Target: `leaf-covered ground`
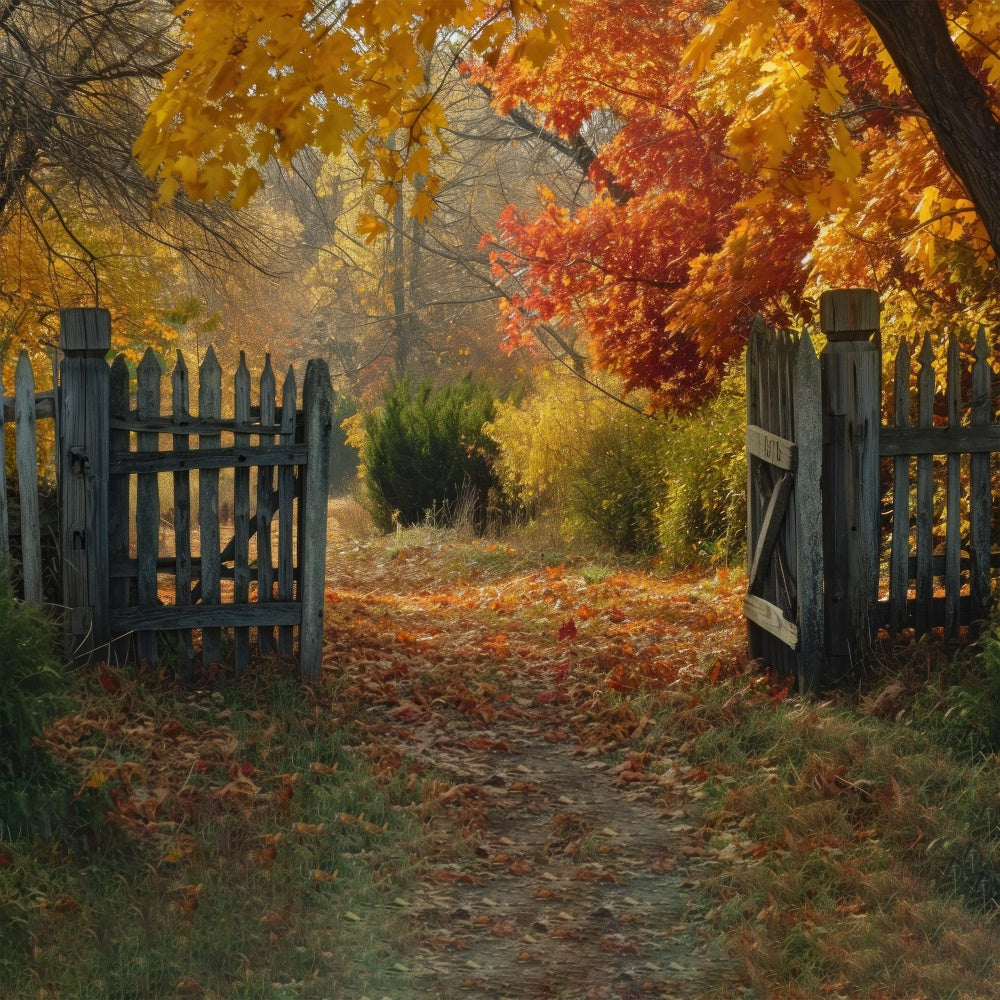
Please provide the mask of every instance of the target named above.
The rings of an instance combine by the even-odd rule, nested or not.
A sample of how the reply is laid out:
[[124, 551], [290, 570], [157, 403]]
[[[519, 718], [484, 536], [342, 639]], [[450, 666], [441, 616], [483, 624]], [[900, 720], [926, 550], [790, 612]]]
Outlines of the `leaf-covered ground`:
[[691, 673], [716, 676], [740, 657], [743, 637], [738, 592], [715, 572], [663, 576], [611, 568], [582, 560], [525, 563], [516, 551], [501, 544], [447, 542], [440, 534], [408, 532], [388, 547], [384, 541], [341, 549], [331, 562], [325, 664], [339, 691], [334, 699], [345, 718], [361, 724], [365, 752], [387, 775], [403, 768], [413, 782], [431, 780], [419, 881], [396, 900], [414, 932], [415, 952], [398, 969], [407, 981], [402, 997], [702, 997], [738, 984], [734, 963], [705, 934], [698, 891], [714, 858], [699, 831], [700, 782], [705, 777], [668, 747], [635, 749], [652, 717], [644, 712], [647, 685], [682, 684]]

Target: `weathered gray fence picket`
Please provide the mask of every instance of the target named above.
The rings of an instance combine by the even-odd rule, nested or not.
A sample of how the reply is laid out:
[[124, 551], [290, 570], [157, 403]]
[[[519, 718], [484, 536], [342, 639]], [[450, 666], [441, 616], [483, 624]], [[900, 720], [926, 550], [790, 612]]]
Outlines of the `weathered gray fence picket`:
[[[251, 628], [256, 629], [260, 652], [274, 652], [273, 628], [280, 628], [279, 653], [291, 655], [293, 628], [298, 625], [300, 662], [305, 676], [318, 676], [322, 647], [322, 611], [325, 580], [326, 496], [332, 403], [329, 376], [324, 362], [308, 362], [301, 411], [296, 409], [296, 380], [292, 367], [286, 376], [280, 410], [275, 403], [275, 379], [267, 357], [259, 383], [259, 404], [251, 407], [251, 376], [243, 354], [233, 382], [233, 417], [223, 417], [222, 370], [210, 347], [198, 372], [198, 414], [189, 413], [188, 367], [180, 352], [169, 380], [172, 395], [168, 416], [161, 415], [161, 386], [165, 375], [156, 356], [148, 350], [137, 370], [136, 408], [128, 408], [125, 365], [113, 365], [111, 428], [116, 432], [116, 446], [110, 456], [110, 518], [116, 525], [127, 519], [131, 481], [136, 480], [135, 556], [126, 553], [120, 539], [111, 569], [115, 598], [110, 609], [111, 634], [135, 631], [139, 658], [156, 663], [160, 633], [176, 632], [184, 673], [190, 673], [194, 647], [192, 630], [200, 630], [203, 663], [221, 660], [223, 629], [233, 629], [233, 660], [238, 674], [245, 670], [251, 654]], [[160, 477], [168, 476], [173, 499], [173, 553], [161, 554]], [[220, 528], [221, 470], [232, 470], [233, 534], [224, 547]], [[198, 532], [193, 538], [190, 472], [198, 473]], [[255, 470], [258, 510], [250, 511], [251, 479]], [[274, 595], [273, 546], [277, 547], [278, 593]], [[132, 589], [121, 581], [135, 584], [136, 601], [124, 600]], [[275, 468], [282, 486], [275, 497], [273, 482]], [[159, 446], [163, 436], [171, 442], [168, 450]], [[275, 505], [278, 511], [277, 534], [273, 532]], [[309, 488], [314, 480], [323, 494]], [[225, 595], [223, 581], [233, 581]]]
[[[14, 422], [25, 599], [42, 603], [35, 420], [54, 418], [60, 506], [60, 558], [67, 639], [74, 654], [136, 656], [153, 664], [162, 656], [165, 633], [174, 633], [183, 675], [192, 676], [198, 631], [203, 664], [223, 657], [224, 630], [232, 630], [236, 671], [247, 669], [254, 629], [261, 654], [293, 655], [296, 628], [301, 672], [308, 677], [318, 677], [321, 665], [332, 395], [328, 369], [323, 361], [307, 362], [300, 409], [295, 371], [289, 366], [278, 403], [276, 382], [269, 356], [260, 375], [257, 405], [252, 405], [251, 375], [243, 354], [232, 385], [232, 416], [223, 416], [222, 370], [210, 347], [198, 371], [198, 414], [190, 413], [189, 368], [180, 352], [166, 385], [170, 400], [163, 406], [165, 374], [156, 355], [148, 350], [137, 368], [133, 401], [128, 364], [120, 355], [109, 367], [110, 317], [104, 309], [71, 309], [62, 311], [58, 392], [35, 394], [33, 371], [25, 354], [18, 361], [14, 396], [2, 398], [3, 425]], [[9, 550], [10, 507], [5, 476], [0, 477], [0, 556]], [[219, 507], [233, 511], [233, 536], [222, 546]], [[192, 518], [192, 473], [197, 473], [197, 519]], [[0, 433], [0, 469], [5, 469], [5, 439]], [[171, 505], [169, 518], [161, 517], [162, 498]]]
[[822, 537], [819, 510], [822, 441], [819, 415], [812, 404], [819, 393], [820, 367], [809, 336], [773, 330], [758, 320], [752, 329], [747, 358], [748, 555], [750, 559], [748, 593], [744, 605], [749, 626], [750, 655], [763, 658], [784, 674], [795, 673], [806, 687], [818, 680], [823, 655], [822, 576]]
[[[993, 353], [981, 329], [968, 359], [954, 335], [946, 339], [943, 380], [939, 380], [932, 336], [925, 334], [912, 372], [910, 346], [903, 342], [894, 358], [889, 423], [882, 424], [881, 357], [878, 345], [879, 305], [876, 292], [857, 289], [823, 293], [820, 300], [821, 326], [829, 341], [820, 356], [821, 379], [799, 393], [789, 382], [793, 338], [755, 324], [748, 351], [748, 531], [750, 574], [746, 610], [752, 651], [782, 670], [795, 670], [802, 690], [844, 675], [865, 656], [878, 629], [885, 628], [891, 637], [939, 630], [949, 641], [988, 616], [1000, 553], [995, 540], [1000, 519], [994, 516], [993, 453], [1000, 451], [1000, 426], [995, 422]], [[817, 485], [812, 518], [802, 518], [803, 487], [798, 483], [806, 450], [797, 430], [790, 432], [789, 412], [797, 425], [808, 411], [822, 423], [822, 493]], [[799, 551], [816, 523], [822, 524], [823, 544], [820, 557], [804, 563]], [[811, 667], [802, 661], [807, 632], [821, 636], [820, 652]], [[962, 385], [971, 385], [971, 398], [963, 404]], [[880, 521], [880, 509], [888, 514], [887, 526]]]
[[[916, 381], [917, 423], [911, 424], [912, 376], [908, 344], [901, 344], [894, 363], [892, 424], [881, 429], [879, 454], [891, 463], [893, 488], [888, 502], [892, 523], [887, 596], [880, 603], [878, 624], [886, 626], [894, 637], [909, 628], [919, 635], [940, 627], [948, 640], [958, 639], [962, 627], [982, 620], [991, 608], [993, 547], [993, 493], [991, 475], [991, 454], [1000, 450], [1000, 428], [994, 422], [992, 392], [994, 377], [985, 331], [980, 328], [972, 350], [971, 373], [963, 361], [958, 338], [951, 334], [946, 343], [943, 413], [935, 420], [936, 387], [935, 354], [929, 332], [923, 338]], [[962, 387], [968, 373], [971, 393], [963, 423]], [[916, 464], [916, 497], [914, 502], [911, 463]], [[943, 500], [944, 518], [937, 516], [937, 498]], [[963, 464], [967, 462], [967, 492], [963, 487]]]
[[[12, 529], [16, 531], [20, 543], [23, 598], [30, 603], [41, 603], [43, 591], [41, 541], [42, 533], [38, 483], [43, 474], [54, 479], [55, 469], [40, 468], [36, 421], [55, 418], [54, 395], [52, 391], [36, 393], [35, 377], [27, 353], [22, 350], [15, 369], [13, 396], [5, 397], [0, 371], [0, 556], [8, 555], [11, 550]], [[18, 501], [16, 522], [12, 521], [10, 500], [5, 472], [7, 462], [6, 427], [10, 423], [14, 428], [14, 463], [16, 471]]]

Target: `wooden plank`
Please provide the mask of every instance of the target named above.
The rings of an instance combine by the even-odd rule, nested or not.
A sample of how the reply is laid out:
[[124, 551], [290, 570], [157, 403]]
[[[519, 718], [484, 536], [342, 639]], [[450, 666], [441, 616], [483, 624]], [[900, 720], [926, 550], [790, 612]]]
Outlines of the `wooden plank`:
[[[272, 602], [275, 577], [273, 561], [271, 528], [273, 515], [274, 465], [259, 465], [257, 475], [257, 508], [255, 522], [258, 571], [258, 603]], [[269, 353], [267, 354], [259, 385], [260, 417], [262, 425], [273, 425], [275, 421], [275, 403], [276, 383]], [[274, 655], [277, 649], [273, 629], [260, 627], [257, 633], [259, 654], [266, 656]], [[266, 439], [261, 438], [261, 444], [272, 443]]]
[[796, 504], [794, 514], [797, 537], [796, 561], [798, 654], [798, 676], [800, 692], [805, 693], [819, 688], [825, 670], [823, 530], [821, 481], [823, 460], [822, 395], [820, 363], [808, 333], [802, 333], [798, 344], [794, 378], [794, 436], [798, 450], [798, 466], [795, 477], [794, 499]]
[[[933, 467], [931, 454], [921, 454], [917, 461], [916, 551], [917, 559], [916, 587], [917, 613], [915, 624], [918, 635], [926, 633], [930, 628], [930, 612], [933, 595], [933, 579], [931, 569], [933, 554]], [[934, 397], [935, 393], [934, 355], [928, 331], [924, 337], [922, 349], [918, 357], [921, 366], [918, 376], [918, 423], [921, 428], [930, 428], [933, 420]]]
[[[910, 486], [909, 458], [900, 456], [893, 459], [893, 505], [889, 592], [890, 616], [889, 623], [890, 633], [894, 638], [905, 624], [909, 582]], [[909, 424], [910, 400], [910, 355], [908, 346], [905, 340], [900, 344], [895, 361], [894, 380], [894, 420], [897, 428], [906, 428]]]
[[[36, 420], [47, 419], [56, 419], [55, 390], [48, 390], [34, 393], [34, 411]], [[2, 399], [3, 414], [1, 422], [14, 423], [15, 396], [8, 397], [3, 395], [2, 385], [0, 385], [0, 399]]]
[[26, 351], [22, 350], [16, 367], [15, 378], [15, 451], [18, 480], [21, 532], [21, 564], [25, 603], [39, 605], [43, 602], [40, 515], [39, 508], [36, 424], [34, 404], [35, 387], [34, 376]]
[[[199, 474], [199, 512], [201, 575], [201, 596], [203, 604], [219, 605], [221, 595], [219, 510], [218, 505], [219, 474], [216, 468], [203, 468]], [[221, 411], [221, 369], [213, 348], [209, 346], [199, 371], [199, 416], [210, 421], [219, 418]], [[221, 660], [221, 632], [216, 626], [203, 629], [202, 640], [202, 658], [204, 667]], [[199, 448], [218, 449], [221, 441], [220, 434], [209, 434], [199, 438]]]
[[752, 594], [757, 593], [765, 572], [769, 572], [776, 542], [786, 514], [794, 480], [791, 473], [785, 473], [779, 480], [771, 494], [765, 514], [763, 524], [755, 546], [749, 572], [748, 591]]
[[[249, 601], [250, 566], [249, 561], [249, 538], [250, 505], [249, 494], [250, 471], [248, 466], [237, 467], [234, 473], [234, 601], [236, 605], [246, 605]], [[249, 423], [250, 399], [250, 376], [246, 363], [245, 352], [241, 351], [239, 363], [234, 380], [234, 414], [237, 424]], [[237, 677], [242, 676], [249, 664], [250, 644], [249, 629], [244, 626], [237, 626], [234, 632], [234, 664]], [[234, 448], [237, 452], [249, 446], [250, 438], [246, 433], [234, 434]]]
[[[992, 502], [990, 459], [989, 454], [973, 454], [970, 459], [970, 480], [969, 501], [970, 509], [969, 574], [972, 620], [978, 622], [987, 618], [991, 603], [991, 533], [990, 529]], [[987, 342], [984, 328], [980, 327], [974, 349], [974, 362], [972, 374], [972, 389], [971, 420], [974, 426], [986, 426], [992, 424], [992, 386], [993, 374], [990, 366], [991, 352]]]
[[769, 432], [760, 427], [753, 425], [748, 425], [746, 431], [746, 445], [749, 453], [769, 464], [786, 471], [794, 471], [797, 466], [797, 445], [792, 441]]
[[942, 456], [956, 454], [989, 454], [1000, 451], [1000, 426], [931, 426], [924, 427], [896, 428], [882, 428], [879, 441], [879, 452], [882, 457], [909, 456]]
[[[114, 563], [128, 559], [130, 550], [130, 477], [126, 474], [112, 472], [109, 479], [108, 498], [108, 554], [110, 578], [109, 583], [109, 607], [112, 611], [127, 608], [130, 604], [130, 581], [115, 576], [110, 568]], [[119, 354], [112, 363], [109, 382], [109, 411], [110, 415], [127, 413], [130, 405], [129, 392], [130, 377], [127, 363], [123, 355]], [[125, 451], [129, 448], [130, 435], [128, 431], [111, 429], [110, 434], [110, 447], [114, 450]], [[115, 637], [113, 647], [116, 657], [125, 660], [131, 658], [131, 637]]]
[[307, 365], [303, 390], [303, 428], [308, 449], [301, 503], [302, 512], [300, 534], [303, 541], [300, 569], [300, 599], [302, 613], [299, 642], [300, 672], [305, 679], [315, 680], [320, 677], [322, 667], [323, 629], [325, 598], [328, 505], [329, 501], [329, 469], [332, 429], [333, 395], [327, 363], [320, 359], [311, 359]]
[[761, 598], [749, 594], [744, 600], [744, 614], [747, 619], [777, 638], [791, 649], [797, 649], [799, 641], [799, 634], [796, 625], [786, 619], [780, 609]]
[[[759, 315], [753, 320], [746, 356], [747, 426], [758, 426], [760, 420], [759, 389], [760, 342], [766, 328], [763, 319]], [[757, 467], [761, 461], [752, 454], [747, 454], [747, 484], [746, 488], [747, 504], [746, 520], [747, 526], [747, 552], [753, 552], [759, 533], [759, 519], [760, 502], [757, 494], [758, 486]], [[748, 619], [748, 642], [751, 659], [763, 657], [763, 636], [758, 628]]]
[[147, 424], [140, 422], [134, 414], [127, 414], [112, 421], [112, 428], [134, 431], [141, 429], [154, 430], [162, 434], [183, 434], [189, 437], [214, 434], [235, 433], [244, 433], [253, 436], [269, 437], [281, 431], [276, 417], [269, 422], [260, 423], [255, 414], [259, 415], [259, 406], [251, 406], [248, 420], [241, 422], [228, 418], [221, 418], [217, 420], [204, 420], [197, 416], [190, 415], [180, 418], [174, 416], [162, 417], [158, 420]]
[[872, 623], [878, 589], [879, 519], [879, 476], [878, 433], [881, 422], [880, 389], [880, 358], [876, 346], [866, 340], [830, 341], [822, 352], [825, 435], [827, 448], [824, 472], [825, 563], [827, 578], [827, 610], [826, 635], [831, 678], [844, 676], [867, 656], [874, 633]]
[[65, 358], [61, 367], [59, 437], [60, 497], [63, 511], [61, 519], [63, 603], [67, 610], [67, 636], [77, 653], [92, 656], [107, 655], [108, 629], [108, 476], [109, 370], [105, 358], [110, 348], [110, 313], [105, 309], [61, 309], [60, 314], [60, 344]]
[[[959, 611], [959, 600], [961, 588], [960, 559], [962, 542], [961, 537], [961, 455], [951, 454], [947, 460], [946, 525], [945, 550], [945, 596], [946, 600], [945, 625], [945, 638], [950, 641], [957, 640], [960, 626]], [[947, 359], [946, 404], [949, 427], [959, 427], [959, 399], [961, 374], [958, 339], [952, 333], [949, 337]]]
[[300, 443], [254, 446], [239, 449], [216, 447], [207, 447], [190, 452], [181, 450], [161, 451], [154, 454], [143, 454], [118, 451], [111, 455], [111, 469], [114, 474], [169, 473], [168, 472], [249, 468], [263, 462], [276, 466], [292, 466], [300, 464], [305, 460], [306, 446]]
[[110, 614], [115, 631], [124, 632], [141, 628], [160, 630], [193, 629], [215, 630], [225, 627], [250, 627], [263, 625], [291, 627], [299, 622], [302, 610], [297, 602], [272, 602], [266, 605], [250, 604], [241, 606], [228, 604], [177, 606], [162, 606], [146, 610], [137, 608], [115, 610]]
[[[136, 524], [138, 572], [137, 589], [139, 608], [146, 612], [159, 605], [157, 563], [159, 555], [160, 508], [158, 478], [155, 473], [146, 473], [139, 476], [137, 483]], [[137, 411], [139, 419], [159, 417], [160, 411], [162, 370], [158, 359], [151, 348], [147, 348], [137, 368]], [[158, 662], [157, 635], [154, 630], [143, 629], [137, 633], [137, 655], [140, 662], [154, 665]], [[160, 438], [156, 432], [142, 431], [137, 434], [137, 452], [156, 452]]]
[[[185, 469], [173, 472], [173, 510], [175, 605], [190, 606], [192, 577], [190, 473]], [[189, 415], [190, 403], [190, 384], [189, 373], [183, 354], [178, 349], [174, 369], [171, 376], [172, 413], [175, 424], [182, 425]], [[186, 684], [194, 680], [194, 649], [191, 629], [178, 630], [177, 637], [181, 658], [181, 678]], [[191, 449], [188, 434], [180, 433], [172, 436], [174, 453], [187, 453]]]
[[[278, 474], [278, 602], [287, 602], [293, 600], [294, 575], [293, 566], [294, 540], [293, 535], [294, 469], [287, 465], [280, 468]], [[294, 370], [290, 365], [283, 384], [282, 398], [281, 443], [288, 446], [294, 442], [296, 429], [296, 390]], [[293, 653], [293, 631], [288, 625], [278, 629], [278, 651], [281, 656], [290, 657]]]
[[[12, 404], [10, 419], [6, 415], [6, 410], [0, 414], [0, 560], [10, 554], [10, 525], [6, 470], [6, 437], [4, 423], [13, 421], [13, 406]], [[3, 372], [2, 365], [0, 365], [0, 398], [3, 398], [3, 387], [2, 378]]]

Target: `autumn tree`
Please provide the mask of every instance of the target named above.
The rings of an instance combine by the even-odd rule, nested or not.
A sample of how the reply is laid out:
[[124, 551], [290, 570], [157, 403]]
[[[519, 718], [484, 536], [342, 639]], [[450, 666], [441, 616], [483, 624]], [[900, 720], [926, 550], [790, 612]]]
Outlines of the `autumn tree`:
[[[883, 291], [890, 318], [988, 316], [997, 311], [998, 108], [1000, 25], [991, 0], [902, 0], [735, 0], [725, 6], [690, 0], [665, 5], [645, 0], [485, 3], [467, 0], [389, 4], [360, 0], [316, 7], [304, 0], [226, 0], [226, 17], [216, 17], [220, 3], [189, 3], [180, 29], [187, 45], [169, 73], [136, 150], [168, 198], [182, 186], [194, 197], [251, 196], [266, 158], [288, 159], [308, 143], [335, 155], [351, 140], [365, 179], [388, 206], [401, 180], [420, 185], [408, 214], [421, 219], [431, 208], [442, 181], [435, 168], [448, 115], [422, 73], [422, 57], [445, 31], [455, 33], [477, 84], [487, 87], [503, 114], [526, 116], [587, 160], [587, 184], [579, 202], [549, 196], [541, 211], [511, 206], [501, 218], [493, 264], [509, 289], [504, 318], [510, 345], [528, 342], [540, 329], [584, 329], [594, 359], [671, 406], [696, 403], [744, 343], [748, 314], [762, 308], [777, 320], [811, 313], [810, 295], [824, 284], [868, 283]], [[376, 236], [385, 225], [371, 212], [358, 219], [362, 233]]]
[[244, 221], [222, 207], [198, 205], [183, 197], [155, 210], [155, 187], [138, 167], [130, 152], [161, 79], [180, 49], [170, 36], [171, 6], [161, 0], [13, 0], [0, 9], [0, 317], [0, 348], [31, 345], [41, 326], [49, 324], [60, 306], [100, 303], [115, 310], [117, 331], [127, 330], [135, 339], [155, 341], [170, 331], [152, 319], [151, 310], [164, 281], [170, 280], [178, 253], [203, 270], [216, 269], [223, 259], [250, 258], [260, 241]]

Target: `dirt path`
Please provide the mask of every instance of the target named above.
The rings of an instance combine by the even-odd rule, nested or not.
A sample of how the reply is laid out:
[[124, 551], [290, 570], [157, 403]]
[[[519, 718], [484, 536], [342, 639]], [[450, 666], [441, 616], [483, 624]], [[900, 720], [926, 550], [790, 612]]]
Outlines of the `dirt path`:
[[345, 675], [344, 708], [366, 731], [366, 749], [377, 766], [405, 770], [426, 788], [428, 840], [421, 879], [396, 902], [410, 914], [417, 950], [406, 967], [407, 997], [546, 998], [704, 997], [738, 992], [737, 972], [727, 954], [707, 940], [698, 891], [717, 860], [700, 835], [698, 777], [681, 757], [662, 747], [635, 749], [650, 721], [633, 691], [642, 676], [663, 680], [711, 662], [702, 651], [732, 644], [730, 610], [707, 577], [662, 582], [640, 573], [607, 574], [589, 566], [526, 568], [506, 548], [435, 543], [403, 545], [389, 550], [380, 542], [341, 550], [329, 582], [333, 592], [326, 653], [327, 668]]

